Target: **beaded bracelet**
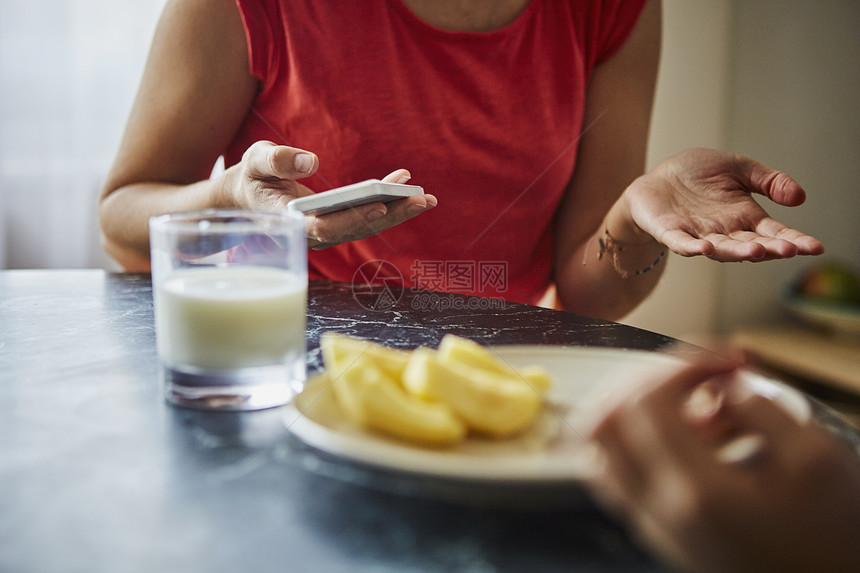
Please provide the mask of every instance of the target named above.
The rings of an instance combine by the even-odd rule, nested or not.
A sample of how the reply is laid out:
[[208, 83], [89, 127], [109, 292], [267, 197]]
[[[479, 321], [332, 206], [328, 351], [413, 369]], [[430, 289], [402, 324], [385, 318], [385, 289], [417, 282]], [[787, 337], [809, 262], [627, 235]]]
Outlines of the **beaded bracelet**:
[[666, 252], [663, 248], [656, 259], [647, 267], [634, 271], [628, 271], [622, 268], [619, 259], [619, 255], [624, 249], [623, 245], [618, 244], [616, 240], [610, 235], [608, 229], [604, 229], [604, 237], [599, 237], [598, 241], [600, 249], [597, 256], [597, 260], [602, 260], [604, 253], [608, 251], [611, 255], [611, 261], [614, 269], [623, 279], [627, 279], [631, 274], [635, 276], [641, 275], [654, 269], [661, 261], [665, 256]]

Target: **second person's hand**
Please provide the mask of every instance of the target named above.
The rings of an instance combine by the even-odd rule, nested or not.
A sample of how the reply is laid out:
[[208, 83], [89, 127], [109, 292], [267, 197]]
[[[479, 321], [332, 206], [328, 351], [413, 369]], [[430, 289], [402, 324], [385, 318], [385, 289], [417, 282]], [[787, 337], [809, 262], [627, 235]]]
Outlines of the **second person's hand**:
[[834, 435], [814, 421], [805, 398], [795, 391], [775, 386], [751, 386], [734, 361], [704, 354], [688, 365], [671, 370], [662, 364], [615, 381], [607, 398], [597, 403], [579, 429], [599, 455], [600, 464], [586, 482], [599, 501], [632, 526], [634, 532], [655, 552], [684, 571], [708, 572], [739, 571], [769, 572], [818, 571], [859, 571], [860, 557], [855, 538], [860, 522], [860, 458]]

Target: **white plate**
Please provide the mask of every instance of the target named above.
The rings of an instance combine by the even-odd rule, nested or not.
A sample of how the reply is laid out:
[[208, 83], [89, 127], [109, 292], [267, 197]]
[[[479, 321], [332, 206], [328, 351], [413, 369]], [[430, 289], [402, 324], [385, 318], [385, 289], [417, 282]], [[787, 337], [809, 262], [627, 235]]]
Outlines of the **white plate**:
[[554, 386], [548, 395], [549, 406], [533, 428], [517, 438], [496, 441], [471, 437], [454, 447], [439, 449], [425, 448], [357, 428], [340, 415], [332, 393], [325, 383], [309, 384], [287, 409], [285, 422], [291, 432], [307, 444], [334, 455], [383, 468], [427, 476], [508, 483], [515, 482], [548, 483], [581, 479], [589, 469], [596, 455], [576, 431], [577, 417], [583, 415], [583, 397], [600, 394], [588, 391], [597, 385], [607, 384], [629, 368], [650, 368], [662, 364], [675, 369], [681, 360], [668, 355], [642, 351], [580, 347], [497, 346], [489, 348], [512, 366], [541, 365], [552, 374]]

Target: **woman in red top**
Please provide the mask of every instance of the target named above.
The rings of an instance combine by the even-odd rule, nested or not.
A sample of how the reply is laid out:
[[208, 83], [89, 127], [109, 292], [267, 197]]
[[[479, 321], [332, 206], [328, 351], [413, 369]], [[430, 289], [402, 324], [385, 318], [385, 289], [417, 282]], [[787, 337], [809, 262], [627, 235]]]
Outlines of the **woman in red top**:
[[[791, 179], [747, 159], [707, 150], [686, 151], [643, 175], [660, 40], [660, 0], [526, 0], [490, 1], [393, 0], [351, 3], [313, 0], [189, 0], [168, 2], [116, 162], [105, 184], [100, 206], [105, 248], [128, 270], [149, 268], [147, 218], [158, 213], [206, 208], [281, 209], [294, 197], [377, 177], [423, 185], [428, 195], [308, 218], [310, 277], [351, 281], [365, 261], [385, 261], [395, 266], [406, 285], [535, 303], [554, 285], [561, 308], [615, 320], [633, 309], [652, 290], [664, 268], [667, 249], [685, 256], [704, 255], [720, 261], [762, 260], [823, 252], [821, 243], [769, 218], [749, 195], [758, 192], [783, 205], [800, 205], [805, 194]], [[226, 171], [208, 179], [217, 157], [225, 156]]]

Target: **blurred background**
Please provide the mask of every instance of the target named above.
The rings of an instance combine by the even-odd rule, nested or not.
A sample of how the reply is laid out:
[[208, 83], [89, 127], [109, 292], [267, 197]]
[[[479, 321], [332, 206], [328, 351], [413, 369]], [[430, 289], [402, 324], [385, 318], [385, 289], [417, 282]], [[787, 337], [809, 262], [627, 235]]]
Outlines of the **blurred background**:
[[[860, 176], [860, 2], [849, 0], [664, 0], [664, 48], [649, 155], [650, 166], [685, 147], [706, 146], [742, 153], [790, 174], [808, 190], [808, 204], [794, 209], [766, 206], [775, 217], [825, 241], [828, 257], [860, 268], [860, 195], [854, 187]], [[0, 268], [63, 268], [96, 267], [115, 269], [99, 246], [96, 201], [99, 185], [112, 159], [136, 89], [156, 21], [165, 0], [0, 0]], [[810, 260], [801, 258], [758, 264], [719, 264], [706, 260], [671, 258], [667, 274], [655, 295], [623, 322], [684, 339], [730, 335], [751, 325], [774, 324], [786, 319], [779, 293]]]
[[100, 248], [96, 206], [100, 184], [112, 162], [143, 68], [153, 30], [165, 0], [0, 0], [0, 268], [47, 268], [112, 267]]
[[[860, 195], [856, 187], [860, 177], [860, 2], [853, 0], [664, 0], [664, 44], [649, 152], [650, 166], [681, 149], [697, 146], [714, 147], [746, 155], [791, 175], [808, 191], [807, 203], [800, 207], [786, 208], [763, 204], [772, 216], [825, 242], [827, 258], [860, 268]], [[779, 300], [786, 285], [814, 260], [804, 257], [764, 263], [716, 264], [707, 260], [674, 258], [656, 293], [624, 322], [689, 340], [706, 335], [728, 336], [742, 328], [784, 322], [786, 313]]]

